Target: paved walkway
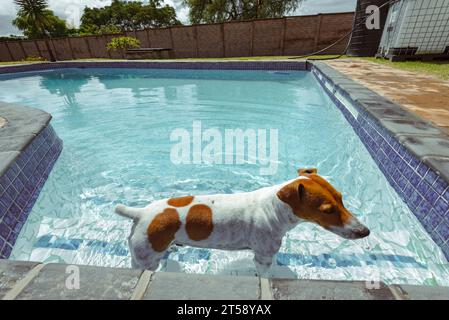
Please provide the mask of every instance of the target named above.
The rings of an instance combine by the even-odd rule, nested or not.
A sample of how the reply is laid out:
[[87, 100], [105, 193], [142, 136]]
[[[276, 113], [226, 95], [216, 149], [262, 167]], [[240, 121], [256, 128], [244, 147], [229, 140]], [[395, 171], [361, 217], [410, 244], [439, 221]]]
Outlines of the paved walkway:
[[331, 66], [379, 94], [407, 108], [425, 119], [429, 120], [449, 133], [449, 81], [443, 81], [431, 76], [418, 73], [405, 71], [378, 64], [372, 62], [350, 59], [341, 59], [327, 62]]
[[195, 299], [218, 300], [311, 300], [338, 300], [342, 299], [359, 300], [394, 300], [449, 299], [449, 287], [397, 285], [388, 286], [383, 283], [375, 283], [359, 281], [336, 281], [280, 279], [269, 279], [257, 277], [242, 277], [218, 276], [162, 272], [153, 272], [134, 269], [96, 267], [92, 266], [79, 266], [59, 264], [43, 264], [31, 262], [0, 260], [0, 300], [58, 299], [95, 299], [146, 300], [173, 299], [188, 300]]

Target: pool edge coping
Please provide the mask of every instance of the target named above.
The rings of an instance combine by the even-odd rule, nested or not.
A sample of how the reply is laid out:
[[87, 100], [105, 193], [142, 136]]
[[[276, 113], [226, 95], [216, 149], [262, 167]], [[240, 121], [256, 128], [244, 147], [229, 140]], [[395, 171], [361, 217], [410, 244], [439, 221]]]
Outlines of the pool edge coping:
[[[432, 122], [413, 113], [398, 103], [394, 102], [370, 89], [327, 64], [322, 62], [314, 62], [310, 64], [321, 72], [335, 85], [335, 89], [344, 92], [356, 105], [364, 110], [380, 124], [408, 150], [417, 158], [422, 161], [445, 178], [449, 184], [449, 165], [447, 169], [431, 160], [437, 158], [444, 159], [449, 163], [449, 153], [444, 153], [440, 152], [441, 148], [432, 148], [432, 150], [421, 150], [417, 148], [410, 148], [412, 144], [403, 143], [418, 138], [432, 138], [446, 141], [449, 148], [449, 135]], [[425, 126], [429, 133], [421, 133], [416, 130], [417, 126]], [[390, 126], [393, 121], [402, 122], [400, 126], [395, 127], [393, 122]], [[392, 113], [384, 113], [382, 109], [387, 110]], [[388, 122], [389, 126], [383, 125]]]

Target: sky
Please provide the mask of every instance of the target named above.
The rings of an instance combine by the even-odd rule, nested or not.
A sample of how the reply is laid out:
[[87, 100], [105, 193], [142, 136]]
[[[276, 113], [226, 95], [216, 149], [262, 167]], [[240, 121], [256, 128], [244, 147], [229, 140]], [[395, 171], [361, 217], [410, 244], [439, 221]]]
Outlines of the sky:
[[[67, 21], [68, 25], [78, 27], [80, 17], [85, 6], [94, 7], [102, 7], [111, 3], [111, 0], [48, 0], [49, 8], [54, 11], [57, 16]], [[321, 13], [354, 11], [357, 0], [304, 0], [303, 6], [289, 15], [304, 15]], [[13, 0], [0, 0], [0, 36], [15, 34], [20, 34], [19, 30], [12, 26], [11, 21], [15, 18], [17, 11], [16, 5], [14, 5]], [[180, 0], [165, 0], [165, 3], [174, 6], [176, 10], [178, 18], [183, 24], [188, 24], [188, 9], [182, 6]]]

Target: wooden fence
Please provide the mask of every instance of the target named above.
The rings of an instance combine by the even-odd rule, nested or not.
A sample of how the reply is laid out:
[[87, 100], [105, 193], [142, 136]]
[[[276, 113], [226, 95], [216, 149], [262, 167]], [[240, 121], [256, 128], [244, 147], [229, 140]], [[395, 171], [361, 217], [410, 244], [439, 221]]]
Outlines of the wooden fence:
[[[154, 47], [173, 48], [173, 58], [209, 58], [254, 56], [299, 55], [305, 54], [325, 48], [346, 34], [351, 30], [354, 13], [324, 14], [309, 16], [300, 16], [269, 19], [208, 24], [128, 31], [123, 34], [58, 38], [50, 39], [49, 44], [57, 60], [67, 60], [89, 58], [123, 58], [120, 53], [106, 50], [106, 44], [114, 37], [124, 35], [136, 37], [141, 41], [141, 47]], [[49, 59], [49, 54], [44, 40], [0, 41], [0, 61], [19, 61], [31, 56], [38, 56]], [[337, 54], [342, 52], [346, 46], [348, 39], [346, 39], [323, 53], [330, 54]]]

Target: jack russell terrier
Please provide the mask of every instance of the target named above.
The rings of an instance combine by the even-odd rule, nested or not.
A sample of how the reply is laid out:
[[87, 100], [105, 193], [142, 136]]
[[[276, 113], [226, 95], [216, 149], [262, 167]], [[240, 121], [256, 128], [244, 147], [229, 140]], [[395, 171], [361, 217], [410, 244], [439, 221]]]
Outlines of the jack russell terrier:
[[115, 207], [116, 213], [134, 220], [129, 242], [133, 267], [151, 270], [155, 270], [167, 249], [173, 244], [215, 249], [236, 250], [250, 249], [254, 251], [254, 260], [259, 274], [267, 273], [272, 263], [273, 258], [280, 248], [283, 236], [300, 222], [312, 222], [344, 238], [351, 239], [358, 239], [368, 236], [370, 231], [344, 207], [341, 193], [337, 191], [323, 178], [318, 175], [316, 169], [298, 169], [299, 177], [281, 184], [246, 193], [191, 196], [158, 200], [143, 208], [131, 208], [120, 204]]

